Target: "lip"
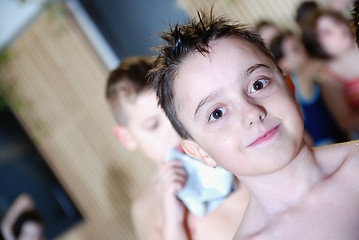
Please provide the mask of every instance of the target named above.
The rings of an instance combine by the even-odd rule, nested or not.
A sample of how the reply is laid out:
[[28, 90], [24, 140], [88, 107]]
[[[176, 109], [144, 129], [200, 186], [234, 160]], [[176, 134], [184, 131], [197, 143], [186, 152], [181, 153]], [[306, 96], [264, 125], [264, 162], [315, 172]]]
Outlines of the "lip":
[[246, 147], [252, 147], [258, 145], [271, 139], [275, 136], [280, 126], [281, 125], [278, 125], [269, 130], [264, 134], [258, 138]]

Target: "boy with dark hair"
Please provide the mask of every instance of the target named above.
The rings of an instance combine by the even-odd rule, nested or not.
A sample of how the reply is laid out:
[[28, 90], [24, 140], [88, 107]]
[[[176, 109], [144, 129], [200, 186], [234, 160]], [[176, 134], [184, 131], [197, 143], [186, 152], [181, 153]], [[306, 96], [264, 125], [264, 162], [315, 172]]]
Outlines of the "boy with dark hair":
[[[134, 201], [132, 207], [132, 219], [138, 239], [182, 239], [204, 239], [208, 240], [227, 239], [232, 238], [241, 220], [237, 215], [242, 217], [248, 202], [248, 192], [246, 188], [239, 185], [235, 191], [213, 203], [217, 204], [204, 214], [198, 214], [192, 209], [199, 209], [197, 205], [188, 205], [189, 193], [186, 199], [183, 198], [185, 190], [192, 182], [193, 176], [196, 169], [192, 166], [190, 173], [185, 171], [188, 162], [177, 160], [165, 162], [173, 148], [180, 146], [180, 138], [157, 103], [156, 94], [146, 80], [147, 73], [154, 66], [151, 57], [132, 57], [124, 59], [118, 68], [111, 72], [107, 81], [106, 96], [118, 125], [114, 129], [114, 134], [126, 149], [130, 151], [138, 149], [146, 156], [155, 163], [158, 169], [153, 180], [149, 182], [145, 189]], [[212, 181], [221, 182], [216, 173], [210, 176]], [[233, 175], [224, 170], [230, 177], [229, 188], [233, 185]], [[213, 206], [211, 201], [205, 203], [206, 207]], [[210, 168], [197, 161], [205, 168], [211, 170], [219, 170]], [[175, 194], [182, 196], [182, 202]], [[209, 180], [205, 185], [212, 186]], [[204, 189], [198, 187], [199, 193]], [[192, 197], [197, 194], [197, 192], [190, 196]]]
[[182, 146], [187, 154], [200, 159], [209, 166], [220, 166], [235, 174], [240, 181], [247, 186], [250, 192], [250, 201], [244, 217], [234, 239], [359, 239], [359, 188], [358, 181], [359, 161], [359, 143], [355, 142], [312, 149], [307, 146], [303, 139], [304, 126], [298, 105], [288, 87], [291, 79], [285, 78], [259, 36], [223, 18], [201, 15], [200, 20], [184, 25], [177, 25], [161, 36], [168, 43], [163, 46], [157, 60], [156, 68], [152, 71], [150, 77], [155, 87], [159, 101], [174, 127], [183, 139]]

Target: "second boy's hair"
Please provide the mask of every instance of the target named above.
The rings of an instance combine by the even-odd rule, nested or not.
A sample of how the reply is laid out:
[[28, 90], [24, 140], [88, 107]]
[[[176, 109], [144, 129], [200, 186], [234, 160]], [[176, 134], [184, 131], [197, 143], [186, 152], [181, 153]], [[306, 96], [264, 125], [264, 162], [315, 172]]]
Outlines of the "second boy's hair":
[[150, 73], [150, 79], [154, 86], [156, 92], [159, 99], [159, 103], [164, 110], [172, 125], [181, 137], [185, 139], [193, 139], [179, 120], [175, 108], [173, 83], [179, 68], [186, 56], [197, 51], [203, 55], [210, 54], [210, 43], [217, 39], [231, 37], [235, 37], [249, 42], [259, 49], [263, 54], [269, 58], [275, 63], [275, 61], [269, 50], [265, 46], [261, 37], [255, 33], [248, 30], [244, 25], [232, 23], [226, 19], [221, 17], [215, 18], [211, 13], [208, 17], [202, 12], [199, 16], [199, 20], [193, 19], [191, 22], [181, 26], [177, 24], [167, 32], [162, 33], [161, 36], [168, 44], [159, 48], [160, 53], [156, 61], [156, 67]]
[[106, 93], [105, 91], [106, 98], [109, 103], [115, 118], [118, 124], [125, 125], [127, 122], [127, 118], [124, 113], [123, 108], [123, 101], [129, 101], [134, 100], [140, 93], [146, 90], [151, 90], [150, 86], [147, 81], [147, 76], [148, 72], [153, 66], [153, 62], [150, 56], [137, 56], [135, 57], [131, 57], [125, 58], [117, 68], [111, 72], [107, 80], [106, 87]]

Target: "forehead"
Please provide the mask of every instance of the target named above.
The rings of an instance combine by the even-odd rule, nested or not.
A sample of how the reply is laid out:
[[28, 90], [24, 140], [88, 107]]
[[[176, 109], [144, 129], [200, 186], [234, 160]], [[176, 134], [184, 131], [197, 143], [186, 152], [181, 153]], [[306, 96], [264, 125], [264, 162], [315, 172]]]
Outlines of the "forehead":
[[341, 23], [337, 18], [336, 20], [333, 16], [327, 15], [324, 15], [320, 16], [317, 22], [317, 27], [318, 29], [331, 27], [331, 26], [336, 24], [336, 25]]
[[129, 123], [134, 121], [136, 122], [152, 116], [152, 115], [162, 111], [160, 107], [158, 106], [155, 92], [152, 90], [145, 90], [136, 95], [133, 99], [128, 99], [124, 101], [123, 102], [124, 113], [127, 117]]
[[275, 69], [276, 67], [275, 63], [253, 44], [245, 40], [232, 37], [230, 38], [224, 38], [216, 40], [210, 43], [209, 48], [209, 53], [203, 53], [195, 52], [187, 56], [179, 68], [176, 77], [174, 81], [175, 97], [177, 107], [181, 107], [183, 103], [180, 98], [177, 98], [180, 94], [182, 99], [192, 99], [187, 89], [201, 89], [201, 90], [214, 88], [218, 84], [222, 84], [221, 79], [233, 79], [235, 75], [239, 75], [247, 71], [252, 66], [256, 64], [264, 64]]
[[200, 53], [196, 51], [187, 56], [179, 68], [175, 80], [175, 84], [177, 79], [186, 78], [194, 79], [197, 75], [201, 76], [210, 72], [215, 72], [222, 71], [227, 72], [228, 70], [237, 71], [241, 71], [247, 69], [254, 64], [265, 64], [275, 68], [275, 63], [267, 56], [255, 45], [245, 40], [239, 38], [232, 37], [228, 38], [224, 38], [212, 41], [209, 45], [209, 53]]

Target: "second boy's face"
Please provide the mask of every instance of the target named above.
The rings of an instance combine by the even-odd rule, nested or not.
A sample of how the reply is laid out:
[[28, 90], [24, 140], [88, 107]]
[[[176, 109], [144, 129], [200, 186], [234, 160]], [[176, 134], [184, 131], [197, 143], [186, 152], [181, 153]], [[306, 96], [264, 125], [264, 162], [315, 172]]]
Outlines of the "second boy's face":
[[281, 74], [276, 68], [275, 64], [252, 45], [246, 41], [233, 38], [227, 38], [214, 41], [210, 45], [210, 54], [203, 55], [197, 52], [187, 57], [180, 67], [174, 83], [176, 108], [180, 120], [192, 136], [204, 155], [206, 154], [227, 170], [237, 175], [256, 175], [270, 173], [282, 167], [297, 154], [302, 143], [303, 123], [298, 106], [292, 97]]
[[132, 138], [136, 143], [137, 147], [149, 158], [153, 160], [158, 164], [162, 163], [164, 160], [166, 155], [171, 149], [180, 145], [181, 139], [171, 125], [168, 119], [161, 108], [157, 105], [157, 99], [154, 91], [149, 90], [138, 95], [135, 101], [125, 104], [126, 110], [125, 110], [128, 120], [127, 129], [130, 133]]

